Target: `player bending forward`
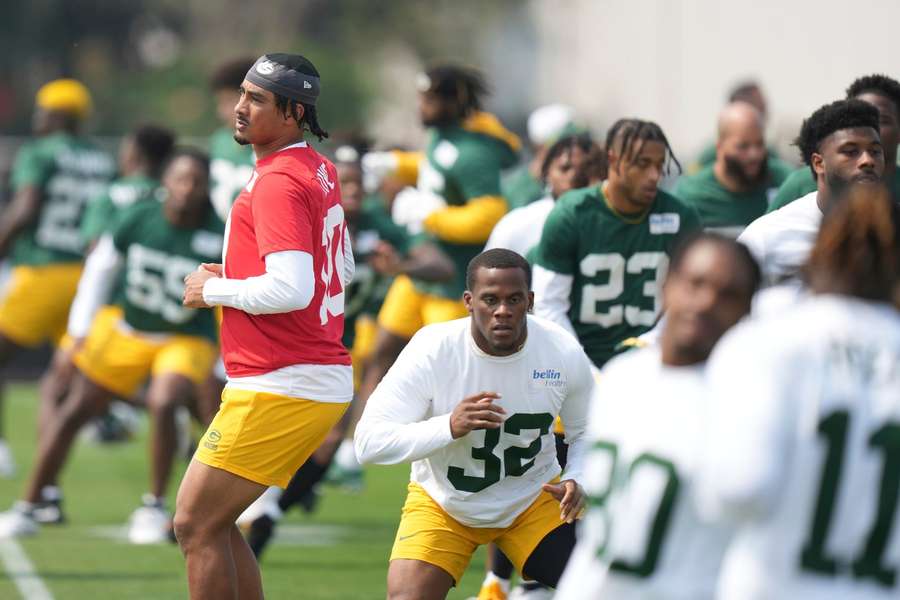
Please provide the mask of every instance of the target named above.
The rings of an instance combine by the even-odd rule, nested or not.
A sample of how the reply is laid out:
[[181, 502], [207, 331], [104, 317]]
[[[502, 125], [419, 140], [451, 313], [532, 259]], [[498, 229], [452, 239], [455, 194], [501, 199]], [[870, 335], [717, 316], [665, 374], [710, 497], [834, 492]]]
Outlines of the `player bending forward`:
[[[526, 577], [555, 587], [574, 545], [574, 522], [585, 504], [579, 480], [584, 450], [582, 438], [588, 405], [594, 390], [589, 361], [575, 338], [558, 326], [527, 314], [533, 303], [530, 266], [518, 253], [498, 248], [478, 255], [468, 265], [464, 298], [469, 318], [427, 326], [417, 333], [373, 393], [356, 431], [355, 445], [359, 462], [385, 464], [413, 462], [409, 491], [391, 556], [387, 582], [389, 598], [443, 598], [462, 576], [476, 547], [494, 541]], [[551, 425], [559, 414], [566, 424], [566, 441], [570, 445], [567, 472], [560, 476]]]

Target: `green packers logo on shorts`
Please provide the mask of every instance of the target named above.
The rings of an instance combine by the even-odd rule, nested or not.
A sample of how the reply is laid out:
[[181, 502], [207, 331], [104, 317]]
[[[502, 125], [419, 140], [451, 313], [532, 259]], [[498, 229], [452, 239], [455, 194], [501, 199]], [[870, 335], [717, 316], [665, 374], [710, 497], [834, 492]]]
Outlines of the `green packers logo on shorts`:
[[212, 429], [207, 434], [207, 441], [204, 442], [204, 447], [211, 450], [217, 450], [218, 446], [217, 444], [222, 438], [221, 434], [218, 430]]

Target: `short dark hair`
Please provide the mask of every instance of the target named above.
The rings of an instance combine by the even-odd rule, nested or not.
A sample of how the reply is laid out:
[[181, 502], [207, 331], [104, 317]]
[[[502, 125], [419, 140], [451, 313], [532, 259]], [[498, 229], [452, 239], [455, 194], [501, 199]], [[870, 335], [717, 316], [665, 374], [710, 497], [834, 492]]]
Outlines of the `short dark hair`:
[[679, 272], [687, 255], [696, 246], [703, 243], [712, 243], [732, 253], [735, 257], [745, 268], [749, 276], [749, 296], [752, 297], [758, 290], [762, 282], [762, 273], [759, 264], [748, 248], [744, 244], [733, 239], [716, 233], [701, 230], [687, 235], [679, 240], [670, 258], [669, 273]]
[[879, 132], [879, 114], [877, 109], [870, 104], [856, 99], [845, 99], [833, 102], [819, 108], [803, 121], [800, 132], [794, 143], [800, 150], [803, 161], [812, 168], [812, 154], [820, 151], [820, 146], [823, 140], [837, 131], [846, 129], [859, 128], [871, 128]]
[[429, 91], [443, 98], [453, 100], [459, 109], [460, 116], [466, 116], [473, 112], [481, 109], [483, 97], [489, 93], [489, 88], [482, 73], [474, 68], [451, 64], [440, 64], [427, 69], [425, 73], [429, 81]]
[[495, 269], [519, 268], [525, 273], [526, 281], [529, 290], [531, 290], [532, 278], [532, 274], [531, 267], [525, 258], [519, 254], [511, 250], [503, 248], [494, 248], [480, 253], [469, 262], [466, 271], [466, 288], [471, 291], [474, 287], [476, 274], [479, 268]]
[[[619, 161], [616, 166], [617, 170], [623, 160], [630, 164], [639, 155], [645, 143], [649, 141], [661, 142], [665, 147], [668, 158], [677, 166], [679, 175], [682, 171], [681, 163], [676, 158], [664, 133], [660, 126], [654, 122], [633, 118], [624, 118], [616, 121], [607, 133], [606, 144], [607, 150], [615, 149], [619, 157]], [[665, 175], [670, 175], [669, 162], [667, 159], [665, 169]]]
[[209, 79], [209, 87], [214, 91], [227, 89], [237, 91], [241, 85], [246, 75], [255, 63], [255, 59], [251, 57], [242, 57], [231, 60], [220, 65], [212, 74]]
[[179, 158], [186, 157], [190, 158], [201, 164], [208, 174], [210, 167], [210, 159], [208, 154], [199, 148], [192, 146], [176, 146], [169, 155], [161, 171], [164, 172], [170, 167], [173, 162]]
[[163, 167], [174, 147], [175, 141], [175, 134], [170, 130], [153, 124], [148, 124], [137, 127], [131, 134], [133, 141], [138, 152], [147, 164], [150, 175], [154, 177], [159, 177]]
[[900, 115], [900, 82], [883, 74], [873, 74], [858, 78], [846, 89], [847, 99], [855, 98], [864, 93], [874, 93], [882, 96], [886, 98], [894, 104], [896, 112]]
[[754, 93], [762, 94], [759, 82], [752, 80], [748, 80], [739, 83], [730, 91], [728, 98], [728, 102], [731, 103], [739, 101], [746, 101], [751, 100]]
[[590, 155], [594, 145], [590, 134], [586, 133], [564, 136], [551, 145], [547, 152], [541, 165], [541, 179], [546, 180], [551, 165], [558, 157], [575, 148], [581, 149], [586, 155]]

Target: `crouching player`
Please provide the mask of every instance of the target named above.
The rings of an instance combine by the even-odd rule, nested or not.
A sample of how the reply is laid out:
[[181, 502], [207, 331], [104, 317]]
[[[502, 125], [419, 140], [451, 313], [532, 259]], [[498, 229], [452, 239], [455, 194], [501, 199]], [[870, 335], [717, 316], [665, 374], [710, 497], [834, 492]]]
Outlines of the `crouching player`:
[[[79, 348], [73, 357], [77, 370], [68, 393], [52, 421], [43, 428], [36, 462], [24, 499], [0, 518], [0, 537], [35, 533], [37, 529], [32, 513], [44, 485], [57, 480], [78, 431], [90, 418], [103, 413], [113, 396], [130, 398], [149, 376], [150, 382], [145, 401], [152, 418], [151, 449], [151, 489], [143, 504], [132, 516], [128, 537], [134, 543], [152, 543], [166, 540], [169, 520], [163, 502], [176, 451], [175, 410], [180, 403], [192, 400], [195, 394], [195, 386], [205, 381], [216, 358], [215, 327], [212, 312], [182, 307], [182, 279], [195, 269], [197, 262], [207, 262], [221, 255], [224, 227], [213, 211], [208, 196], [208, 161], [204, 154], [184, 149], [174, 154], [163, 175], [165, 202], [140, 202], [125, 210], [108, 233], [102, 237], [88, 259], [70, 315], [69, 331]], [[99, 319], [90, 327], [95, 312], [108, 300], [111, 289], [120, 274], [125, 282], [121, 302], [124, 317], [115, 321]]]
[[[501, 248], [481, 253], [468, 264], [464, 301], [471, 317], [425, 327], [416, 334], [371, 397], [356, 431], [355, 444], [359, 462], [385, 464], [413, 461], [408, 495], [392, 552], [387, 584], [389, 598], [445, 598], [450, 588], [459, 581], [478, 545], [495, 542], [525, 577], [555, 587], [574, 545], [574, 522], [585, 504], [579, 480], [584, 451], [582, 435], [594, 386], [589, 361], [575, 338], [560, 327], [527, 314], [533, 303], [530, 265], [518, 254]], [[566, 423], [569, 454], [567, 471], [561, 476], [552, 430], [557, 415]]]

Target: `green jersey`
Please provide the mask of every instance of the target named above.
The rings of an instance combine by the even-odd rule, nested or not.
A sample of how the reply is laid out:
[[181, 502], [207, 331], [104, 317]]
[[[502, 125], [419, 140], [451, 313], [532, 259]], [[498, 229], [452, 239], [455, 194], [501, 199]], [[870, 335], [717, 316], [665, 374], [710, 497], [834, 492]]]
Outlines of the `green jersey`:
[[158, 180], [144, 175], [133, 175], [120, 178], [112, 182], [104, 193], [90, 200], [85, 210], [81, 225], [82, 236], [87, 244], [94, 242], [115, 223], [116, 216], [118, 212], [138, 202], [146, 200], [156, 200], [155, 193], [160, 184]]
[[[486, 196], [501, 196], [500, 171], [511, 166], [517, 161], [517, 154], [505, 140], [486, 133], [472, 131], [459, 126], [432, 129], [426, 151], [425, 159], [420, 166], [417, 187], [423, 192], [436, 194], [444, 199], [448, 206], [463, 206], [473, 199]], [[415, 287], [422, 292], [448, 298], [460, 298], [465, 288], [465, 273], [468, 262], [483, 250], [484, 244], [458, 244], [427, 236], [456, 264], [456, 275], [451, 281], [437, 283], [414, 280]]]
[[239, 145], [233, 138], [234, 132], [229, 128], [223, 127], [214, 132], [209, 140], [211, 200], [216, 212], [224, 222], [227, 218], [228, 213], [234, 200], [249, 181], [255, 166], [255, 159], [251, 145]]
[[536, 252], [536, 266], [572, 278], [568, 317], [585, 351], [597, 367], [602, 367], [617, 351], [616, 347], [622, 340], [642, 334], [655, 324], [661, 309], [661, 290], [673, 248], [679, 237], [700, 227], [699, 218], [695, 210], [661, 189], [649, 212], [640, 219], [626, 219], [611, 208], [600, 186], [569, 191], [558, 199], [543, 228], [541, 241]]
[[675, 188], [675, 195], [689, 205], [693, 206], [699, 214], [703, 227], [719, 231], [736, 237], [747, 225], [765, 213], [778, 188], [787, 177], [790, 170], [788, 166], [778, 161], [774, 163], [770, 162], [770, 166], [766, 180], [753, 189], [742, 192], [733, 192], [725, 188], [717, 178], [714, 171], [714, 165], [707, 166], [695, 175], [682, 177]]
[[524, 206], [542, 198], [546, 195], [545, 186], [531, 174], [530, 170], [527, 164], [516, 169], [504, 177], [501, 182], [502, 194], [509, 204], [510, 210]]
[[57, 133], [38, 138], [24, 145], [18, 152], [11, 174], [12, 188], [17, 191], [28, 186], [34, 186], [40, 190], [42, 197], [40, 213], [36, 221], [19, 234], [13, 245], [11, 257], [13, 263], [19, 265], [41, 265], [82, 261], [85, 246], [80, 227], [83, 212], [89, 200], [100, 195], [105, 189], [115, 170], [113, 159], [88, 140], [65, 133]]
[[211, 209], [202, 225], [194, 229], [182, 229], [174, 226], [164, 216], [162, 202], [140, 202], [124, 210], [111, 231], [114, 245], [124, 258], [124, 292], [120, 301], [126, 323], [137, 331], [151, 333], [172, 333], [203, 336], [216, 341], [216, 326], [212, 311], [182, 307], [184, 277], [195, 270], [201, 262], [221, 262], [224, 230], [224, 224]]
[[362, 315], [377, 316], [393, 279], [380, 274], [370, 267], [368, 262], [380, 241], [388, 242], [401, 254], [406, 254], [409, 238], [406, 229], [394, 223], [387, 211], [383, 199], [377, 196], [372, 196], [364, 200], [360, 213], [354, 220], [347, 222], [352, 236], [351, 244], [356, 267], [353, 279], [345, 291], [344, 326], [343, 344], [347, 347], [352, 347], [355, 336], [355, 320]]
[[[786, 179], [779, 189], [769, 208], [769, 212], [775, 211], [804, 196], [817, 190], [817, 184], [809, 167], [805, 166], [794, 170]], [[900, 201], [900, 169], [895, 169], [890, 188], [895, 201]]]

